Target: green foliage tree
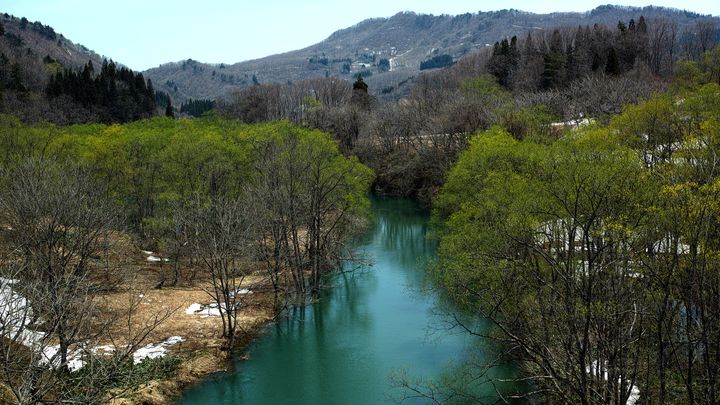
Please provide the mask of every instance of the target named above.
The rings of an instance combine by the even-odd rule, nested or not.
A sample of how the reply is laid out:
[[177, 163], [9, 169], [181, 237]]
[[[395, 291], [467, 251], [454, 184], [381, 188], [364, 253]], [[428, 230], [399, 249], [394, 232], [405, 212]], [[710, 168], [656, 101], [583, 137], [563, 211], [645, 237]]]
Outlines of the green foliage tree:
[[[286, 122], [248, 126], [237, 122], [211, 119], [179, 119], [159, 118], [122, 125], [81, 125], [65, 128], [50, 126], [28, 127], [8, 117], [0, 117], [0, 144], [3, 148], [2, 164], [12, 166], [26, 156], [42, 154], [87, 165], [122, 209], [129, 228], [154, 244], [165, 247], [176, 264], [182, 256], [191, 253], [182, 247], [189, 239], [187, 218], [176, 214], [195, 204], [200, 208], [214, 201], [234, 201], [241, 197], [247, 203], [254, 237], [248, 252], [264, 252], [259, 259], [277, 264], [275, 274], [290, 268], [295, 279], [274, 278], [279, 295], [282, 290], [299, 299], [321, 288], [320, 275], [333, 270], [343, 257], [341, 245], [359, 230], [368, 206], [366, 194], [372, 180], [372, 172], [353, 158], [345, 158], [328, 134], [295, 126]], [[165, 284], [165, 275], [161, 274], [158, 286]], [[175, 273], [169, 283], [177, 283]]]
[[[607, 127], [590, 128], [551, 142], [518, 141], [498, 127], [476, 136], [452, 170], [436, 202], [434, 216], [440, 225], [440, 259], [434, 271], [455, 301], [494, 324], [494, 332], [482, 335], [504, 343], [510, 357], [521, 364], [521, 380], [529, 379], [545, 401], [577, 403], [625, 403], [629, 400], [694, 403], [717, 400], [717, 353], [719, 314], [713, 309], [720, 305], [712, 285], [720, 280], [715, 258], [718, 250], [716, 223], [720, 211], [716, 162], [720, 98], [717, 84], [709, 84], [661, 95], [635, 106], [630, 106]], [[483, 364], [469, 372], [472, 381], [487, 381]], [[529, 395], [512, 389], [504, 394], [521, 397]], [[471, 323], [459, 323], [472, 333], [476, 332]], [[465, 392], [453, 385], [453, 393]], [[504, 361], [490, 358], [488, 364]]]
[[[336, 268], [340, 257], [333, 246], [357, 232], [351, 218], [362, 218], [368, 206], [364, 196], [373, 174], [355, 159], [342, 157], [335, 143], [328, 137], [318, 131], [296, 130], [286, 124], [276, 125], [270, 137], [253, 142], [258, 160], [254, 163], [258, 174], [252, 184], [249, 195], [256, 199], [256, 218], [261, 218], [262, 234], [271, 235], [261, 246], [273, 285], [282, 285], [286, 291], [294, 291], [301, 296], [307, 292], [317, 292], [321, 287], [321, 276], [330, 269]], [[283, 280], [280, 276], [283, 268], [291, 269], [291, 278]]]

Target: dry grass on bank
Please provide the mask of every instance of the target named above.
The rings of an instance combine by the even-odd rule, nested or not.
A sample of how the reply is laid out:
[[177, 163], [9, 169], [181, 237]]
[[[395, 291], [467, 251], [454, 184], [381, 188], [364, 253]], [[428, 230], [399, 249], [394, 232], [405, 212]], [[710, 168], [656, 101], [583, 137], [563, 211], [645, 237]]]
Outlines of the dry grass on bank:
[[[150, 381], [131, 394], [112, 401], [113, 405], [144, 404], [168, 404], [180, 394], [183, 389], [215, 371], [224, 370], [227, 364], [227, 352], [223, 350], [222, 321], [220, 317], [186, 313], [186, 309], [193, 304], [210, 304], [213, 300], [206, 291], [211, 287], [210, 280], [187, 264], [181, 266], [181, 277], [177, 286], [166, 286], [161, 289], [155, 289], [163, 271], [168, 275], [173, 271], [170, 263], [151, 263], [147, 261], [147, 254], [132, 244], [129, 238], [116, 236], [113, 242], [111, 262], [119, 263], [124, 262], [122, 280], [114, 290], [98, 296], [97, 303], [101, 313], [114, 320], [111, 326], [111, 335], [123, 339], [159, 318], [167, 317], [152, 330], [142, 344], [157, 344], [173, 336], [180, 336], [185, 340], [169, 348], [170, 354], [182, 359], [173, 379], [164, 381]], [[264, 324], [272, 320], [272, 297], [262, 292], [265, 280], [259, 276], [248, 276], [243, 281], [243, 287], [253, 290], [253, 294], [246, 295], [243, 309], [239, 315], [239, 329], [246, 331], [248, 337], [256, 335]], [[134, 308], [129, 324], [127, 315], [130, 306]]]

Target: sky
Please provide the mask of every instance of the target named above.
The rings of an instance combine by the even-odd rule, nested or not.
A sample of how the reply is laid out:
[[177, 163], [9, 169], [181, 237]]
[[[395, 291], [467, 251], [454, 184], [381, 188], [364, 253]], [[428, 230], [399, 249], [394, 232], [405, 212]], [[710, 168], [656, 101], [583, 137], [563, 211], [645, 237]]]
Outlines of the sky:
[[52, 26], [55, 30], [74, 42], [79, 43], [100, 54], [140, 71], [166, 63], [190, 58], [207, 63], [233, 63], [302, 48], [321, 41], [337, 30], [351, 26], [367, 18], [391, 16], [402, 11], [435, 14], [455, 14], [511, 8], [538, 13], [557, 11], [586, 11], [607, 3], [635, 6], [655, 5], [677, 8], [720, 17], [720, 0], [714, 0], [621, 0], [544, 0], [365, 0], [357, 2], [338, 0], [121, 0], [108, 1], [88, 0], [0, 0], [0, 11]]

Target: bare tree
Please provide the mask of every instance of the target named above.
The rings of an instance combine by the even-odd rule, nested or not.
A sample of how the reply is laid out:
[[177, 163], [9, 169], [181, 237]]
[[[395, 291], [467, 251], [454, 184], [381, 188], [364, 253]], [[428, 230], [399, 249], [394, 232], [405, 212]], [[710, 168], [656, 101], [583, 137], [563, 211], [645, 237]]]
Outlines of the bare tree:
[[652, 70], [655, 74], [666, 74], [672, 71], [672, 67], [674, 62], [678, 28], [676, 23], [671, 20], [663, 18], [653, 19], [649, 25], [649, 63]]
[[716, 34], [717, 36], [718, 26], [716, 20], [709, 19], [705, 19], [697, 22], [694, 29], [694, 34], [696, 35], [700, 54], [707, 52], [717, 43]]
[[251, 229], [245, 202], [239, 198], [218, 197], [206, 202], [196, 199], [189, 218], [192, 242], [198, 257], [210, 277], [211, 285], [206, 291], [212, 298], [219, 312], [223, 322], [223, 333], [228, 351], [233, 349], [238, 328], [238, 315], [250, 290], [244, 284], [246, 276], [250, 274], [248, 259], [252, 257], [249, 252]]
[[[168, 313], [159, 314], [143, 328], [129, 328], [122, 338], [109, 334], [109, 326], [117, 320], [113, 315], [100, 315], [96, 296], [106, 288], [101, 272], [108, 269], [101, 263], [100, 252], [109, 239], [109, 233], [118, 223], [117, 212], [86, 169], [48, 161], [30, 160], [12, 169], [2, 169], [0, 180], [4, 187], [0, 195], [0, 218], [9, 250], [2, 256], [0, 290], [4, 299], [0, 313], [0, 377], [21, 405], [45, 401], [48, 397], [85, 403], [98, 403], [106, 399], [108, 383], [124, 379], [123, 374], [131, 370], [120, 365], [132, 360], [132, 354], [153, 328], [167, 317]], [[114, 352], [109, 360], [93, 350], [95, 343], [122, 340], [113, 346]], [[70, 372], [81, 367], [92, 367], [94, 372], [77, 374]], [[135, 307], [131, 302], [128, 307], [129, 318]]]

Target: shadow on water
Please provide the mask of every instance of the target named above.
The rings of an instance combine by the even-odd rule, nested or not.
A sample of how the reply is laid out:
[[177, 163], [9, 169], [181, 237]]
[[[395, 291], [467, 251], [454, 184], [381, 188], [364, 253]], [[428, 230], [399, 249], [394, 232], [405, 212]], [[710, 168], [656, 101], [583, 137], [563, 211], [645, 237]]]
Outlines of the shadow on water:
[[426, 263], [436, 255], [436, 244], [428, 239], [428, 214], [411, 201], [396, 199], [373, 199], [373, 205], [376, 221], [365, 237], [356, 242], [373, 263], [370, 271], [337, 274], [331, 281], [334, 287], [323, 291], [318, 304], [292, 309], [287, 317], [270, 326], [265, 334], [249, 347], [249, 360], [236, 362], [232, 371], [216, 374], [185, 393], [179, 404], [334, 404], [385, 403], [396, 394], [389, 377], [399, 370], [406, 370], [409, 377], [427, 379], [441, 378], [450, 363], [460, 364], [479, 350], [466, 334], [440, 333], [429, 339], [428, 332], [438, 318], [435, 314], [448, 303], [441, 303], [436, 294], [424, 289]]

